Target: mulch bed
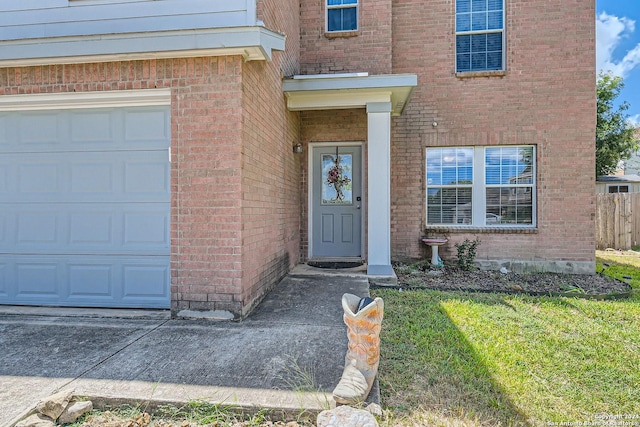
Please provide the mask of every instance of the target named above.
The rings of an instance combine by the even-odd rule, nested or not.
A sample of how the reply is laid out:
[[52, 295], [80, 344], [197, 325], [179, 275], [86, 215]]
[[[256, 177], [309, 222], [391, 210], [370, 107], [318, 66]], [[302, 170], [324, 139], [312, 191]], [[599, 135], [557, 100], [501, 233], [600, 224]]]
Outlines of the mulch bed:
[[627, 283], [599, 274], [589, 275], [546, 273], [522, 273], [508, 272], [504, 274], [498, 271], [484, 271], [478, 270], [464, 271], [454, 266], [447, 265], [441, 269], [431, 270], [428, 263], [419, 263], [413, 264], [395, 263], [394, 269], [398, 277], [398, 287], [408, 289], [430, 289], [448, 291], [498, 292], [535, 295], [574, 296], [589, 298], [616, 298], [627, 297], [631, 295], [631, 288]]

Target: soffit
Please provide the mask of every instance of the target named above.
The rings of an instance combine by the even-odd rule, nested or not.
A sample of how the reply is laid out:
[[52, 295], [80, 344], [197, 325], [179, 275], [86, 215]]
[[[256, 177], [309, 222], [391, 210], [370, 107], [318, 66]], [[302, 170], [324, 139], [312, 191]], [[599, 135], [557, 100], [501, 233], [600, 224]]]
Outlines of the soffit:
[[392, 102], [392, 116], [400, 116], [411, 96], [413, 90], [417, 85], [417, 74], [398, 74], [369, 76], [364, 73], [356, 73], [352, 74], [320, 75], [297, 76], [283, 81], [283, 90], [287, 98], [288, 110], [295, 111], [343, 109], [354, 108], [364, 108], [368, 103], [379, 102]]

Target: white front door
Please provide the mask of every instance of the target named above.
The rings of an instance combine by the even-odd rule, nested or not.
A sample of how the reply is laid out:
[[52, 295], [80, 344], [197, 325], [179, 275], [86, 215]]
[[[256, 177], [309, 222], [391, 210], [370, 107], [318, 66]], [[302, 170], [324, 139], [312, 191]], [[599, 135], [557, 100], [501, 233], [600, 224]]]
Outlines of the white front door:
[[362, 222], [361, 146], [320, 146], [313, 148], [312, 157], [312, 220], [311, 229], [312, 237], [311, 258], [362, 257]]

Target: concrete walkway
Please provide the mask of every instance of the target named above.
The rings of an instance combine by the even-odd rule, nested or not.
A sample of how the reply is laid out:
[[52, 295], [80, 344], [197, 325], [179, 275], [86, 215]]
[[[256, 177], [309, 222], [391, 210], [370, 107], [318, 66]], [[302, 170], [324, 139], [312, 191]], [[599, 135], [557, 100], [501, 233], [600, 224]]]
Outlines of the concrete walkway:
[[217, 322], [206, 320], [171, 320], [167, 311], [103, 310], [17, 307], [0, 307], [0, 426], [10, 425], [27, 412], [42, 398], [62, 389], [74, 389], [76, 394], [110, 401], [131, 400], [158, 403], [181, 403], [197, 400], [234, 405], [282, 409], [292, 411], [325, 409], [332, 401], [330, 393], [341, 377], [347, 341], [340, 300], [344, 292], [363, 296], [368, 294], [368, 279], [362, 271], [324, 270], [298, 266], [269, 294], [248, 319], [241, 322]]

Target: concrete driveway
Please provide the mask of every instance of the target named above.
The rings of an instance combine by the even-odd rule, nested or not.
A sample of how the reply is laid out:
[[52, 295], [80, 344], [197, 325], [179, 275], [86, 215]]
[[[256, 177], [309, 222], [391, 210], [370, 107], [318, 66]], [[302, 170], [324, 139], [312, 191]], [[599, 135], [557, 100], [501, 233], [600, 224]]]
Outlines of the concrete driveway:
[[339, 380], [342, 372], [347, 341], [340, 300], [344, 292], [363, 296], [368, 294], [368, 280], [363, 273], [333, 272], [299, 267], [276, 286], [249, 318], [241, 322], [217, 322], [206, 320], [171, 320], [167, 311], [62, 309], [54, 308], [0, 307], [0, 426], [9, 425], [27, 412], [42, 398], [62, 389], [73, 389], [77, 395], [127, 400], [180, 403], [194, 400], [292, 410], [326, 408], [332, 401], [330, 393]]

